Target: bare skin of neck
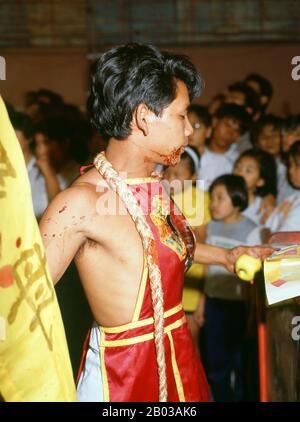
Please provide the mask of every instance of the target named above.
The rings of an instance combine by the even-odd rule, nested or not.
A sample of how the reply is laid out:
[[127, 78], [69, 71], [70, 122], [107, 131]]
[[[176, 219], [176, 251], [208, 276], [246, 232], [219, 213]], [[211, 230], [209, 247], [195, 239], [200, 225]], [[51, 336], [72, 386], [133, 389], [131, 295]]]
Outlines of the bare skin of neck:
[[126, 172], [128, 178], [142, 177], [146, 177], [150, 176], [154, 169], [155, 163], [150, 159], [149, 155], [143, 145], [139, 145], [138, 142], [130, 138], [124, 141], [117, 140], [113, 138], [109, 142], [108, 146], [106, 150], [106, 156], [107, 160], [111, 163], [114, 169], [119, 172]]

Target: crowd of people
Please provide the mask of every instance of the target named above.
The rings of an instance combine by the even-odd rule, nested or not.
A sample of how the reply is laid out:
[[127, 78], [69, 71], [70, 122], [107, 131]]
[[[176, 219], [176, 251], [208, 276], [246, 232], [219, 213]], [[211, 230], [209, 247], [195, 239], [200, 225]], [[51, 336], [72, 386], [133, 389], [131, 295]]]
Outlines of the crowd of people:
[[[188, 119], [194, 130], [178, 165], [164, 169], [164, 179], [169, 180], [193, 180], [193, 191], [202, 190], [203, 203], [198, 205], [204, 208], [203, 219], [192, 223], [198, 241], [217, 246], [229, 248], [242, 244], [266, 244], [275, 231], [300, 231], [300, 115], [293, 115], [283, 118], [267, 112], [273, 93], [272, 85], [265, 77], [252, 73], [243, 80], [230, 85], [221, 93], [217, 94], [207, 106], [192, 103], [188, 109]], [[183, 301], [193, 338], [203, 359], [213, 399], [217, 401], [241, 401], [254, 399], [249, 384], [254, 382], [253, 375], [249, 377], [249, 362], [254, 358], [249, 352], [253, 337], [253, 316], [254, 312], [253, 287], [240, 281], [222, 267], [194, 264], [186, 276]], [[49, 90], [43, 89], [25, 94], [24, 111], [20, 112], [9, 107], [10, 117], [24, 155], [30, 181], [35, 215], [40, 219], [48, 204], [59, 192], [69, 186], [80, 173], [80, 166], [90, 164], [97, 153], [105, 148], [105, 141], [89, 124], [88, 117], [74, 105], [66, 104], [61, 96]], [[271, 400], [299, 400], [299, 388], [295, 366], [282, 363], [283, 344], [288, 344], [290, 360], [296, 362], [299, 349], [296, 342], [290, 338], [290, 321], [297, 312], [292, 301], [270, 309], [268, 322], [269, 328], [270, 344], [276, 345], [270, 350], [273, 369], [270, 376]], [[179, 207], [183, 208], [182, 196], [186, 193], [182, 191], [172, 197]], [[191, 210], [181, 209], [187, 218], [191, 220]], [[277, 318], [282, 312], [286, 312], [284, 319]], [[281, 337], [275, 333], [279, 326], [281, 330]]]
[[[266, 244], [275, 231], [300, 231], [300, 115], [293, 115], [283, 118], [267, 112], [273, 93], [272, 84], [259, 74], [250, 74], [244, 80], [231, 84], [221, 93], [215, 96], [207, 107], [192, 103], [188, 110], [188, 117], [194, 131], [180, 163], [174, 169], [166, 171], [166, 177], [171, 181], [173, 172], [183, 181], [187, 174], [191, 180], [195, 173], [195, 180], [204, 200], [203, 224], [194, 226], [195, 233], [199, 240], [214, 245], [230, 248], [239, 244]], [[252, 363], [257, 347], [251, 347], [249, 324], [254, 321], [253, 287], [239, 281], [236, 277], [220, 267], [213, 266], [200, 270], [195, 264], [187, 274], [184, 295], [184, 306], [190, 316], [189, 323], [195, 339], [201, 328], [201, 353], [214, 399], [218, 401], [241, 401], [249, 399], [253, 392], [249, 386], [249, 359]], [[299, 400], [299, 348], [296, 341], [291, 339], [291, 320], [299, 311], [291, 301], [268, 309], [270, 373], [270, 399], [276, 401]], [[184, 195], [174, 195], [174, 200], [180, 208], [191, 217], [191, 211], [184, 209]], [[204, 280], [204, 288], [200, 291], [199, 278]], [[289, 350], [289, 364], [283, 356]]]

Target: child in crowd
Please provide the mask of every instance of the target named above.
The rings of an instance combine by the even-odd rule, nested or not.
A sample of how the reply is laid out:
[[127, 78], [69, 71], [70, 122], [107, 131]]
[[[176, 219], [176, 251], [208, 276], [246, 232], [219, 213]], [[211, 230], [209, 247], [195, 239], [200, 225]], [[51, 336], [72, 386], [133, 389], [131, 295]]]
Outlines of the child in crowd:
[[[239, 280], [236, 275], [228, 273], [225, 269], [209, 266], [205, 284], [205, 298], [204, 331], [204, 362], [214, 401], [241, 401], [245, 399], [245, 385], [244, 378], [245, 364], [244, 351], [247, 316], [247, 302], [250, 288], [249, 284]], [[212, 219], [207, 226], [206, 237], [206, 243], [217, 246], [231, 248], [238, 244], [260, 244], [256, 224], [241, 214], [248, 207], [248, 193], [246, 184], [242, 176], [227, 174], [217, 178], [210, 187], [210, 208]]]
[[292, 192], [282, 203], [278, 205], [269, 218], [266, 223], [266, 225], [272, 232], [279, 231], [300, 231], [300, 140], [292, 145], [287, 154], [288, 174], [288, 179]]
[[256, 224], [260, 221], [261, 215], [262, 198], [271, 193], [275, 198], [277, 193], [276, 164], [274, 157], [266, 152], [261, 150], [250, 149], [242, 154], [241, 155], [236, 162], [234, 168], [234, 174], [241, 176], [245, 179], [248, 192], [248, 207], [243, 211], [243, 215], [250, 219]]
[[231, 150], [231, 147], [247, 129], [250, 123], [251, 119], [249, 115], [243, 107], [235, 104], [223, 104], [217, 112], [212, 121], [212, 135], [207, 145], [201, 158], [201, 165], [198, 174], [198, 180], [204, 180], [204, 189], [207, 191], [213, 180], [220, 175], [225, 173], [229, 173], [232, 171], [234, 162], [239, 154], [235, 151]]
[[[236, 104], [240, 105], [244, 107], [251, 118], [251, 124], [249, 128], [250, 130], [254, 121], [257, 121], [260, 116], [260, 100], [258, 95], [256, 91], [252, 88], [243, 82], [236, 82], [228, 86], [224, 102], [231, 104]], [[253, 146], [250, 139], [250, 132], [248, 129], [231, 147], [231, 153], [237, 156], [243, 152], [249, 149]]]
[[291, 116], [285, 120], [283, 124], [282, 137], [282, 148], [283, 154], [286, 154], [290, 148], [296, 141], [300, 140], [300, 114], [296, 115]]
[[27, 168], [31, 189], [35, 216], [40, 219], [48, 204], [60, 190], [59, 182], [54, 169], [49, 160], [43, 156], [36, 158], [33, 152], [32, 146], [33, 138], [33, 125], [31, 120], [26, 114], [14, 112], [11, 117], [11, 121], [14, 128], [22, 150]]
[[[165, 179], [169, 182], [173, 191], [172, 197], [175, 203], [184, 215], [192, 227], [198, 242], [203, 242], [203, 225], [207, 225], [210, 219], [208, 192], [201, 191], [195, 186], [196, 176], [200, 161], [200, 157], [196, 148], [191, 146], [187, 146], [184, 153], [182, 154], [180, 162], [174, 167], [167, 168], [164, 174]], [[196, 346], [198, 347], [198, 337], [199, 327], [204, 322], [198, 319], [194, 312], [198, 309], [199, 314], [203, 315], [202, 307], [203, 301], [203, 296], [201, 293], [201, 283], [203, 286], [204, 268], [202, 264], [193, 264], [185, 276], [185, 284], [183, 292], [183, 307], [186, 313], [189, 326]]]
[[206, 107], [196, 104], [191, 104], [188, 109], [188, 118], [194, 130], [192, 134], [189, 136], [188, 141], [189, 145], [196, 148], [201, 157], [204, 152], [206, 140], [210, 138], [211, 134], [211, 117]]
[[287, 170], [284, 164], [281, 159], [281, 150], [282, 138], [281, 134], [282, 124], [282, 120], [278, 117], [270, 114], [262, 117], [256, 126], [253, 128], [252, 135], [253, 142], [256, 148], [258, 148], [272, 155], [276, 161], [277, 169], [277, 184], [278, 190], [277, 203], [281, 202], [282, 200], [290, 194], [290, 190], [287, 179]]
[[277, 162], [280, 162], [281, 154], [281, 136], [282, 120], [278, 117], [274, 115], [268, 114], [263, 117], [253, 129], [252, 134], [253, 139], [253, 143], [256, 147], [273, 155]]

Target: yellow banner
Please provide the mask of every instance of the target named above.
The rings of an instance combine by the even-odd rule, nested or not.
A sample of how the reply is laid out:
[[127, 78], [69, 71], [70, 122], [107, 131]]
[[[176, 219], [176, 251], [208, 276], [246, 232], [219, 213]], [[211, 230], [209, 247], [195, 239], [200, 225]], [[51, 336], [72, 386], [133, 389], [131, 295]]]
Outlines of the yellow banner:
[[63, 325], [53, 285], [47, 264], [40, 234], [33, 210], [30, 187], [23, 155], [14, 131], [10, 123], [3, 100], [0, 96], [0, 393], [5, 401], [76, 401], [75, 388]]

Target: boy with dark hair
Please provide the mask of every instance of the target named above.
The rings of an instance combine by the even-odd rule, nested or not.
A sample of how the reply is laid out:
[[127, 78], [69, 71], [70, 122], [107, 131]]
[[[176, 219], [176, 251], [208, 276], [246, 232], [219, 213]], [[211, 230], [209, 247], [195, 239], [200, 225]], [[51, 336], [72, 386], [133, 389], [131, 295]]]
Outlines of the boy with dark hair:
[[204, 189], [207, 191], [210, 185], [215, 178], [222, 174], [231, 172], [233, 168], [233, 165], [239, 153], [234, 149], [232, 147], [242, 134], [245, 133], [250, 123], [251, 119], [244, 107], [236, 104], [223, 104], [212, 119], [212, 135], [204, 152], [201, 159], [201, 166], [198, 175], [198, 179], [204, 180]]
[[249, 130], [244, 133], [231, 148], [234, 155], [238, 156], [241, 153], [253, 147], [250, 140], [250, 130], [252, 126], [254, 121], [258, 120], [260, 116], [260, 99], [257, 93], [249, 86], [243, 82], [237, 82], [228, 86], [226, 95], [225, 96], [225, 103], [232, 103], [240, 105], [244, 107], [251, 117], [251, 122], [249, 126]]
[[282, 119], [275, 115], [271, 114], [267, 114], [262, 117], [256, 124], [253, 128], [251, 132], [251, 139], [254, 146], [259, 147], [272, 155], [276, 158], [280, 157], [281, 151], [281, 131], [283, 123]]
[[188, 109], [188, 118], [194, 130], [189, 137], [188, 141], [190, 146], [195, 147], [200, 155], [200, 156], [204, 153], [205, 145], [206, 140], [211, 137], [211, 130], [212, 120], [207, 108], [203, 106], [196, 104], [191, 104]]
[[93, 121], [102, 136], [109, 139], [106, 151], [99, 154], [94, 161], [95, 167], [77, 179], [72, 186], [57, 196], [45, 213], [40, 226], [45, 244], [47, 258], [54, 282], [58, 281], [74, 257], [95, 321], [87, 342], [78, 385], [78, 398], [82, 401], [207, 401], [209, 397], [206, 379], [195, 350], [182, 308], [181, 301], [184, 270], [195, 257], [196, 262], [221, 264], [233, 271], [237, 257], [248, 252], [263, 258], [272, 252], [271, 248], [252, 248], [240, 247], [229, 250], [197, 244], [195, 250], [191, 232], [181, 214], [176, 213], [158, 179], [150, 176], [156, 164], [177, 165], [192, 129], [187, 117], [187, 109], [191, 100], [200, 93], [202, 82], [194, 66], [186, 57], [163, 52], [152, 46], [132, 43], [109, 50], [102, 55], [94, 68], [89, 105]]

